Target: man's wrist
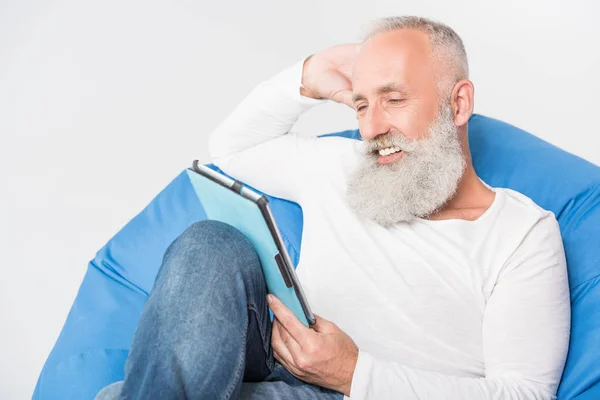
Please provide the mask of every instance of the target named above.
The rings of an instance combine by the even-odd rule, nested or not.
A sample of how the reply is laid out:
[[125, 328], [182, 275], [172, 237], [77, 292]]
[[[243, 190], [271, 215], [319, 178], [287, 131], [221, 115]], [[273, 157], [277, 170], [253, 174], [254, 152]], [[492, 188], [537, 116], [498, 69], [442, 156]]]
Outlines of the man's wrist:
[[301, 82], [299, 90], [302, 96], [311, 98], [316, 99], [322, 99], [315, 91], [311, 90], [311, 88], [307, 86], [308, 77], [309, 65], [314, 55], [310, 55], [305, 59], [303, 64]]
[[348, 397], [350, 397], [351, 390], [353, 378], [357, 363], [359, 350], [356, 344], [349, 358], [349, 364], [348, 362], [349, 367], [346, 372], [346, 378], [344, 383], [339, 390], [342, 393]]

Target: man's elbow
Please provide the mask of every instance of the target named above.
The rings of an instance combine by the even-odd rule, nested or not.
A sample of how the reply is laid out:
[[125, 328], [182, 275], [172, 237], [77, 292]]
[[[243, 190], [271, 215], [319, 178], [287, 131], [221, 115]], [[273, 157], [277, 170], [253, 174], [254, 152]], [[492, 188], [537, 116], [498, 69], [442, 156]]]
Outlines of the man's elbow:
[[556, 398], [557, 385], [555, 385], [524, 378], [501, 378], [496, 380], [502, 388], [502, 395], [498, 396], [497, 399], [534, 400], [555, 400]]

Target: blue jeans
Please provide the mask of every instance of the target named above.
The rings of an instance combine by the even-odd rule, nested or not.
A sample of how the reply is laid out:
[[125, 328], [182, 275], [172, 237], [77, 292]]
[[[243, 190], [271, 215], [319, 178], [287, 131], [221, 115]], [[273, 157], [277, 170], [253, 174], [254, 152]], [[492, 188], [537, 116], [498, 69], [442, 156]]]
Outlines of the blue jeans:
[[103, 389], [97, 396], [96, 400], [121, 399], [286, 399], [344, 399], [341, 393], [303, 382], [295, 377], [274, 360], [271, 345], [271, 320], [266, 301], [266, 285], [258, 257], [251, 243], [241, 232], [229, 225], [220, 222], [207, 220], [193, 224], [169, 246], [149, 297], [141, 315], [125, 368], [125, 379]]

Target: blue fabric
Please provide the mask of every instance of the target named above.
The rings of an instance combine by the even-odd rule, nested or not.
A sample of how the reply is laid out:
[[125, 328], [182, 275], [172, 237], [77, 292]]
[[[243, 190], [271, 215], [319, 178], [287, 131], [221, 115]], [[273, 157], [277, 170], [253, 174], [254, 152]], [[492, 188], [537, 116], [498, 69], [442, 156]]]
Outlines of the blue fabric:
[[[264, 279], [259, 252], [247, 233], [221, 221], [206, 220], [191, 224], [167, 249], [151, 293], [141, 314], [125, 369], [126, 379], [103, 389], [95, 400], [136, 399], [184, 399], [195, 398], [210, 399], [299, 400], [319, 399], [342, 400], [342, 393], [303, 382], [275, 362], [271, 341], [272, 325], [266, 298], [268, 281]], [[203, 203], [208, 215], [212, 216], [212, 210], [204, 196]], [[202, 379], [198, 379], [199, 368], [203, 368]], [[204, 186], [205, 191], [215, 188]], [[227, 318], [214, 318], [225, 314]]]
[[[63, 329], [40, 375], [33, 399], [91, 399], [105, 385], [123, 378], [123, 368], [134, 330], [166, 249], [173, 240], [195, 221], [206, 219], [187, 175], [184, 170], [139, 214], [105, 245], [91, 262]], [[475, 168], [479, 176], [490, 185], [514, 189], [530, 197], [539, 205], [554, 212], [561, 227], [569, 272], [572, 308], [572, 330], [569, 354], [558, 395], [559, 400], [590, 400], [600, 398], [600, 168], [508, 124], [475, 114], [471, 119], [469, 140]], [[270, 197], [272, 209], [293, 260], [297, 264], [302, 227], [302, 212], [297, 204]], [[356, 129], [334, 134], [358, 139]]]

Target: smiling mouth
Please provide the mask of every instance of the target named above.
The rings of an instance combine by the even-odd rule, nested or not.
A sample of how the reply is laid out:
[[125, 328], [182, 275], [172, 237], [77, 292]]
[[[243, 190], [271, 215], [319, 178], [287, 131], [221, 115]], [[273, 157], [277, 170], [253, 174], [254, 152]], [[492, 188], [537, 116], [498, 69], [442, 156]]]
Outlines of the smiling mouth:
[[378, 150], [377, 151], [380, 156], [385, 156], [393, 154], [401, 151], [400, 147], [394, 146], [390, 146], [392, 147], [382, 148]]
[[378, 164], [388, 164], [392, 163], [401, 159], [404, 153], [399, 147], [390, 147], [386, 148], [380, 149], [374, 152], [374, 153], [378, 155]]

